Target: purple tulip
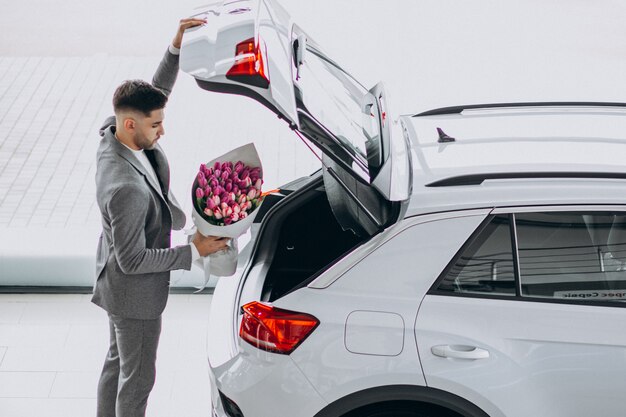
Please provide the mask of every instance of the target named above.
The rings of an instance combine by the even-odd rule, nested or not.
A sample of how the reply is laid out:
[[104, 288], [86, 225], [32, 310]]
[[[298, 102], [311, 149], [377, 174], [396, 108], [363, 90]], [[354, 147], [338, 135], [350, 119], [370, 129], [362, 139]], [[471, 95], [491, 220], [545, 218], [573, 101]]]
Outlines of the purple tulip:
[[198, 179], [198, 185], [203, 189], [207, 187], [208, 183], [208, 180], [207, 182], [206, 178], [203, 177]]
[[243, 181], [244, 180], [249, 177], [249, 170], [245, 169], [244, 169], [241, 174], [240, 177]]
[[198, 181], [201, 179], [206, 179], [205, 175], [201, 170], [199, 173], [198, 171], [197, 177]]
[[224, 224], [226, 225], [230, 225], [232, 223], [232, 219], [229, 217], [225, 217], [224, 220]]
[[218, 187], [218, 181], [215, 179], [211, 179], [209, 183], [212, 188], [216, 187], [217, 185]]
[[216, 205], [215, 201], [211, 198], [207, 200], [207, 208], [213, 210], [218, 206]]
[[232, 183], [227, 183], [224, 188], [225, 188], [225, 191], [230, 192], [232, 192], [233, 188], [233, 187]]
[[221, 164], [219, 162], [215, 162], [215, 163], [213, 167], [214, 171], [217, 170], [221, 169]]
[[202, 188], [197, 188], [196, 191], [196, 198], [198, 199], [202, 199], [204, 196], [204, 192]]
[[240, 194], [240, 190], [238, 186], [237, 185], [233, 185], [232, 189], [232, 192], [236, 193], [235, 194], [235, 195], [239, 195]]
[[222, 180], [225, 180], [229, 178], [229, 173], [227, 171], [223, 171], [221, 177]]
[[217, 178], [221, 177], [222, 171], [220, 169], [216, 169], [214, 172], [215, 177]]
[[244, 167], [244, 165], [242, 161], [238, 161], [235, 165], [233, 171], [237, 173], [238, 173], [242, 171]]

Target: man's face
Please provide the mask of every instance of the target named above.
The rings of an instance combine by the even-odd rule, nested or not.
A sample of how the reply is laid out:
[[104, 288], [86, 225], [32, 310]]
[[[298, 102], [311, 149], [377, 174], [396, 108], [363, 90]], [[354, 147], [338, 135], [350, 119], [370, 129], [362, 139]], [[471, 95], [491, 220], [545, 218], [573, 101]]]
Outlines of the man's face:
[[160, 136], [164, 134], [163, 119], [164, 121], [164, 109], [160, 109], [156, 110], [153, 110], [148, 117], [142, 115], [136, 118], [133, 141], [138, 148], [146, 150], [154, 149]]

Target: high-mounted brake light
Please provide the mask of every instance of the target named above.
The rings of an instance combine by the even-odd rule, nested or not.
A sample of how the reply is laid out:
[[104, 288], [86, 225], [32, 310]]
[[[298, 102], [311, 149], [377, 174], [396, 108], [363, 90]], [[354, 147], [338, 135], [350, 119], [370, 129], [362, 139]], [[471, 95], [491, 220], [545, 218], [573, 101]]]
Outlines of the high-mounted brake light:
[[289, 354], [295, 350], [311, 333], [320, 324], [316, 318], [310, 315], [276, 308], [270, 305], [258, 302], [252, 302], [242, 307], [243, 315], [239, 334], [242, 339], [259, 349], [282, 354]]
[[268, 88], [270, 81], [265, 62], [264, 54], [261, 48], [262, 41], [255, 42], [255, 38], [251, 38], [236, 45], [235, 56], [235, 63], [231, 69], [226, 73], [226, 78], [240, 82], [263, 88]]

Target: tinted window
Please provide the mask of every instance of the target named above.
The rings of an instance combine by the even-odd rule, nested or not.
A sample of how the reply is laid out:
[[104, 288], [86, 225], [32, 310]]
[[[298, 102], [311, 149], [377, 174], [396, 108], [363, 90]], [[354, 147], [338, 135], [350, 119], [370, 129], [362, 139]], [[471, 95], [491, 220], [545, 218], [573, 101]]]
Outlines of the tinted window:
[[515, 295], [515, 280], [509, 215], [499, 215], [492, 218], [490, 222], [476, 234], [462, 250], [461, 254], [446, 274], [438, 289], [445, 291], [459, 293], [484, 293], [494, 295]]
[[355, 163], [360, 166], [362, 171], [367, 174], [369, 154], [378, 152], [380, 145], [380, 128], [378, 120], [378, 105], [372, 94], [353, 78], [311, 45], [307, 45], [307, 52], [305, 63], [299, 68], [297, 85], [303, 90], [302, 98], [303, 104], [307, 111], [320, 123], [334, 135], [344, 149], [353, 157], [354, 161], [345, 161], [350, 164]]
[[587, 213], [563, 212], [516, 214], [517, 237], [522, 295], [526, 296], [576, 300], [607, 301], [617, 301], [626, 300], [626, 229], [625, 213], [591, 212]]

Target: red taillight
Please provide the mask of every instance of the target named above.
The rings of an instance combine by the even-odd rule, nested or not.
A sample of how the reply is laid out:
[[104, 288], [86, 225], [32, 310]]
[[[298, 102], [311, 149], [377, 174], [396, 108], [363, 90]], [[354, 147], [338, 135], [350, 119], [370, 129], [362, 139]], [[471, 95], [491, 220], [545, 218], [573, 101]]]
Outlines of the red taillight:
[[269, 87], [269, 78], [264, 60], [264, 55], [261, 49], [261, 41], [255, 42], [255, 38], [252, 38], [237, 44], [235, 54], [235, 63], [231, 69], [227, 72], [226, 77], [230, 79], [260, 87], [265, 88]]
[[285, 354], [289, 354], [308, 337], [311, 332], [318, 326], [319, 322], [316, 318], [310, 315], [276, 308], [272, 306], [258, 302], [252, 302], [242, 307], [243, 315], [239, 335], [244, 340], [257, 348], [271, 352]]

